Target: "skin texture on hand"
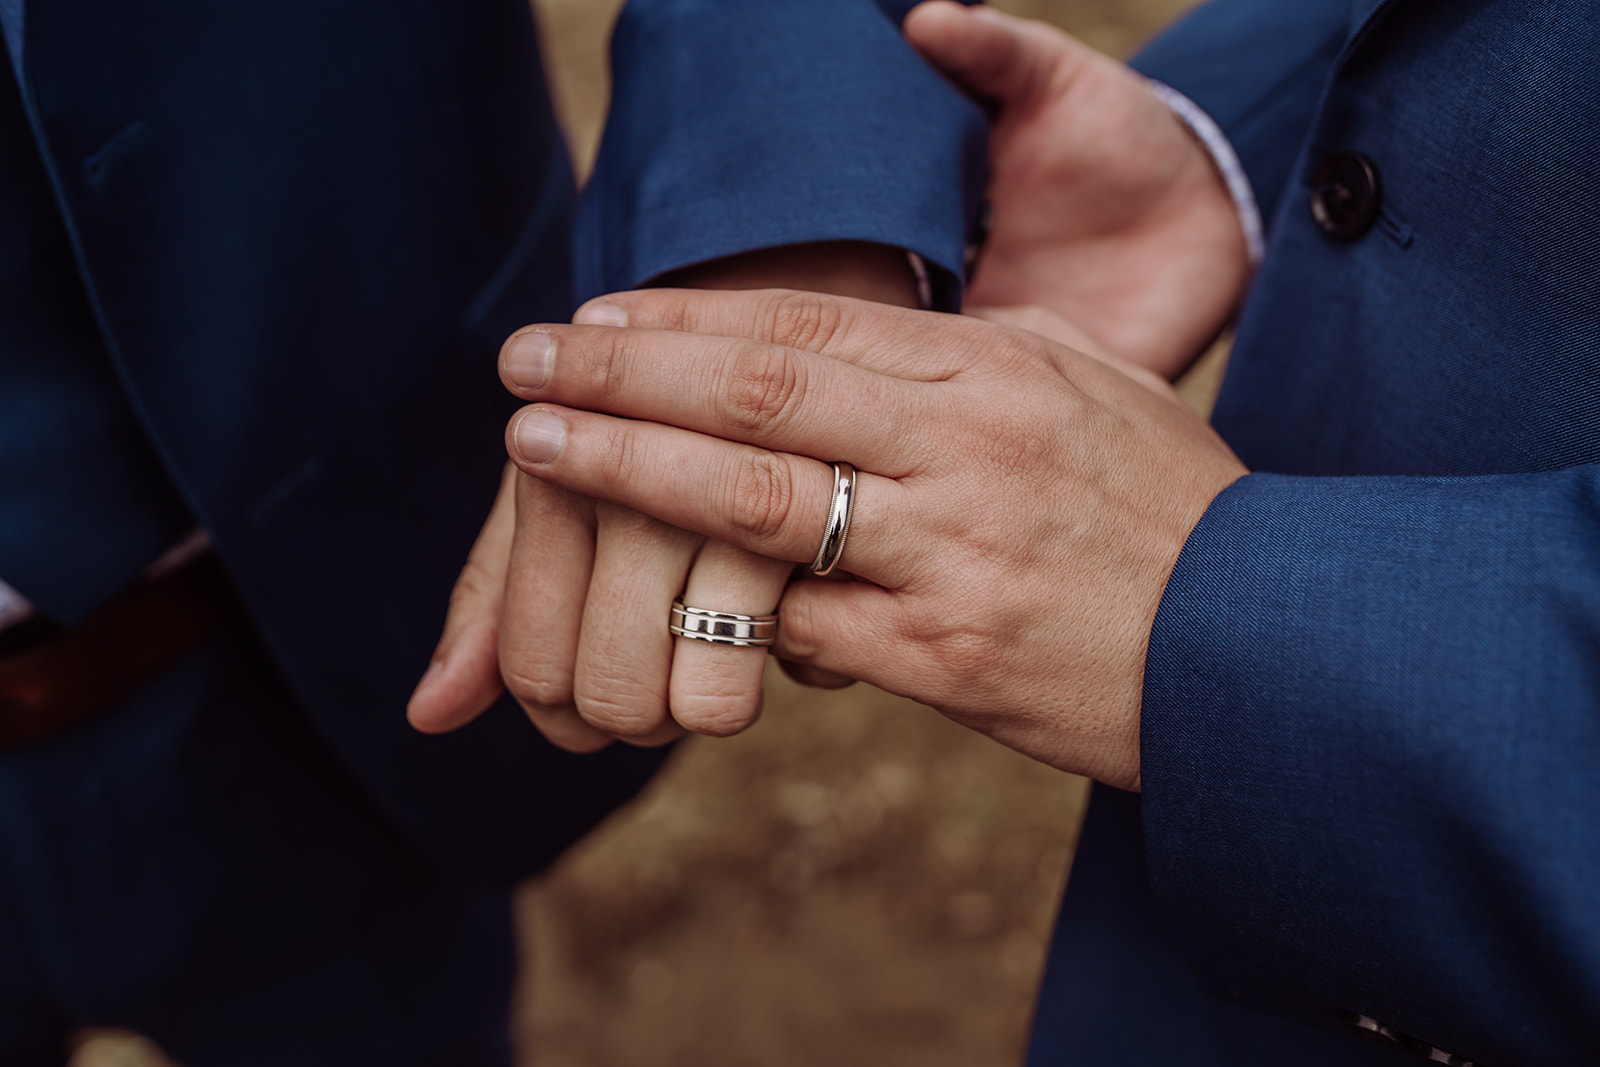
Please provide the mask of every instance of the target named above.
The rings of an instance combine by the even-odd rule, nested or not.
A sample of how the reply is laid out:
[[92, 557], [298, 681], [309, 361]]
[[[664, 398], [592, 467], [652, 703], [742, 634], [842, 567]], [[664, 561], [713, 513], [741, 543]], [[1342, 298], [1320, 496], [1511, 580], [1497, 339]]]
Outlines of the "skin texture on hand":
[[1171, 380], [1181, 373], [1220, 332], [1237, 307], [1250, 276], [1246, 242], [1234, 203], [1206, 151], [1136, 73], [1044, 23], [1017, 19], [990, 9], [932, 0], [911, 10], [903, 26], [909, 42], [954, 82], [994, 107], [990, 141], [990, 231], [967, 292], [968, 303], [993, 307], [1038, 305], [1077, 325], [1104, 347]]
[[1133, 378], [1108, 360], [1085, 355], [1010, 326], [795, 292], [711, 294], [664, 290], [622, 294], [582, 309], [572, 326], [546, 326], [553, 354], [543, 383], [515, 390], [532, 402], [508, 428], [508, 448], [522, 471], [569, 491], [594, 496], [774, 559], [803, 563], [813, 556], [826, 518], [833, 473], [819, 458], [848, 460], [859, 469], [856, 507], [841, 566], [862, 581], [794, 583], [783, 597], [778, 653], [906, 695], [1045, 763], [1129, 789], [1139, 786], [1139, 711], [1148, 635], [1168, 577], [1190, 531], [1215, 495], [1245, 472], [1227, 446], [1152, 375]]
[[[554, 743], [572, 751], [594, 751], [617, 738], [644, 745], [665, 743], [688, 729], [721, 737], [747, 728], [760, 716], [765, 649], [720, 646], [674, 637], [666, 631], [670, 604], [681, 593], [690, 605], [746, 614], [767, 614], [776, 608], [793, 566], [708, 540], [617, 505], [587, 498], [509, 468], [497, 500], [452, 594], [443, 637], [407, 709], [411, 724], [427, 733], [446, 732], [471, 722], [508, 688], [536, 726]], [[674, 282], [708, 289], [787, 284], [914, 305], [915, 281], [904, 252], [876, 245], [838, 242], [764, 250], [688, 268], [671, 275]], [[508, 341], [500, 360], [508, 386], [539, 370], [548, 334], [524, 330]], [[851, 681], [815, 668], [785, 666], [805, 682], [836, 686]]]

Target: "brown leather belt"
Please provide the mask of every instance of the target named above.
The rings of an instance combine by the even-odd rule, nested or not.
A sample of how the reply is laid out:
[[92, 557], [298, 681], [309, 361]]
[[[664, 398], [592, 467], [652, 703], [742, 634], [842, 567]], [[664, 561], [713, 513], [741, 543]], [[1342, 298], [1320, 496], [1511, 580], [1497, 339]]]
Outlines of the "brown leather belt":
[[242, 609], [217, 557], [208, 552], [158, 577], [140, 580], [109, 600], [80, 624], [69, 629], [35, 617], [0, 633], [0, 750], [15, 748], [53, 736], [89, 718], [114, 710], [150, 681], [182, 660], [185, 655], [242, 615]]

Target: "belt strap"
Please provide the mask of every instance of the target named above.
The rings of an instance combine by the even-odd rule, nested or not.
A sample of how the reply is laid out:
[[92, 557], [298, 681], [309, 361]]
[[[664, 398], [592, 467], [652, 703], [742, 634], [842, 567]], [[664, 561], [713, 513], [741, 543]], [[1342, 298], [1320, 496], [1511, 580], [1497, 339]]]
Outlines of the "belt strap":
[[148, 682], [179, 663], [185, 655], [242, 615], [241, 607], [215, 554], [207, 553], [159, 577], [138, 581], [100, 607], [79, 625], [67, 629], [40, 618], [32, 618], [0, 634], [0, 751], [51, 737], [88, 718], [116, 709]]

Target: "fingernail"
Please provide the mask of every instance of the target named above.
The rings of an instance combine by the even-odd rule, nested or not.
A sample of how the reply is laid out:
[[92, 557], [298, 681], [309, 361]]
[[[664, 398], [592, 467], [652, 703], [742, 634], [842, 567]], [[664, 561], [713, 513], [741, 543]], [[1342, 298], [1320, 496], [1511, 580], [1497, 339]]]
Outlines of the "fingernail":
[[578, 310], [573, 319], [573, 324], [618, 327], [625, 327], [628, 323], [627, 311], [618, 305], [600, 300], [595, 300], [586, 304]]
[[564, 421], [558, 414], [540, 409], [529, 412], [519, 420], [513, 432], [513, 440], [519, 458], [528, 463], [546, 463], [558, 457], [565, 442], [566, 430]]
[[555, 341], [551, 335], [541, 332], [530, 332], [519, 336], [509, 345], [505, 354], [505, 373], [511, 384], [522, 389], [541, 389], [549, 382], [555, 353]]

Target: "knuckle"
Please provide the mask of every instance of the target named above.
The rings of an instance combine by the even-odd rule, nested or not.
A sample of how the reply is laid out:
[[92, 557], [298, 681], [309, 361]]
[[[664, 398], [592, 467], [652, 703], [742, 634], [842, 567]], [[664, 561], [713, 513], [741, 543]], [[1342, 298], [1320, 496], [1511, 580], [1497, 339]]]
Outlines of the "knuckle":
[[636, 435], [626, 424], [619, 423], [616, 432], [605, 435], [603, 439], [595, 443], [594, 456], [594, 474], [601, 488], [614, 494], [634, 486], [642, 473], [641, 465], [645, 459], [641, 454]]
[[724, 737], [741, 732], [756, 721], [762, 710], [762, 672], [766, 658], [758, 649], [698, 649], [709, 654], [676, 661], [670, 689], [670, 710], [675, 720], [686, 729], [709, 736]]
[[810, 664], [822, 650], [822, 631], [815, 610], [815, 604], [809, 598], [797, 597], [782, 602], [780, 629], [785, 658], [803, 664]]
[[842, 303], [834, 297], [824, 294], [794, 291], [775, 294], [767, 311], [769, 337], [776, 344], [815, 352], [825, 346], [838, 334], [844, 323], [845, 312]]
[[587, 722], [596, 728], [619, 737], [632, 738], [649, 736], [658, 728], [666, 717], [665, 700], [642, 686], [613, 683], [591, 683], [579, 688], [575, 702], [578, 713]]
[[502, 664], [502, 679], [508, 692], [524, 707], [557, 708], [572, 706], [573, 700], [572, 676], [568, 672], [557, 669], [542, 670], [528, 666], [514, 666], [508, 667]]
[[730, 486], [731, 499], [726, 510], [732, 530], [760, 544], [768, 544], [779, 539], [782, 535], [793, 507], [794, 493], [792, 473], [787, 463], [773, 453], [749, 448], [740, 454], [734, 465]]
[[449, 618], [463, 617], [487, 611], [499, 604], [503, 590], [503, 577], [478, 559], [470, 557], [458, 576], [449, 596], [447, 612]]
[[732, 363], [726, 390], [728, 417], [733, 428], [737, 431], [764, 439], [781, 427], [798, 405], [804, 393], [802, 365], [787, 350], [764, 345], [747, 344]]
[[557, 747], [576, 754], [588, 754], [604, 748], [612, 741], [609, 736], [597, 730], [584, 721], [570, 707], [557, 710], [524, 707], [527, 717], [547, 740]]
[[730, 737], [750, 727], [759, 717], [763, 705], [759, 689], [755, 691], [717, 691], [713, 690], [682, 695], [673, 701], [673, 716], [683, 727], [695, 733], [715, 737]]
[[666, 288], [650, 288], [633, 291], [630, 295], [633, 313], [630, 320], [637, 316], [640, 321], [655, 329], [679, 332], [695, 332], [700, 320], [696, 304], [700, 293], [689, 290]]
[[588, 387], [598, 401], [615, 401], [623, 394], [626, 384], [627, 367], [637, 347], [633, 332], [625, 330], [604, 330], [593, 333], [594, 343], [588, 346]]
[[598, 510], [599, 536], [625, 558], [632, 559], [673, 551], [676, 546], [689, 540], [689, 535], [650, 516], [618, 505], [602, 504]]

